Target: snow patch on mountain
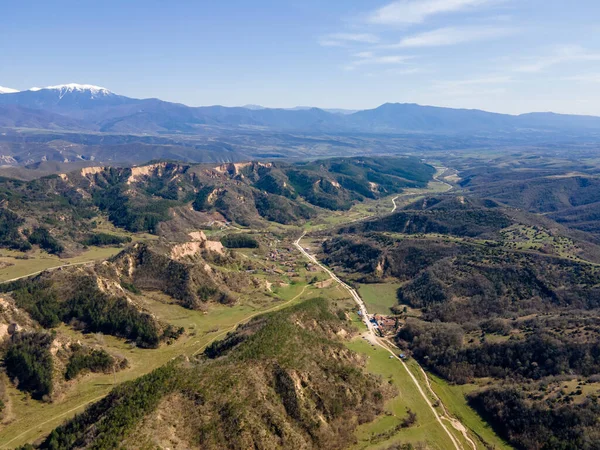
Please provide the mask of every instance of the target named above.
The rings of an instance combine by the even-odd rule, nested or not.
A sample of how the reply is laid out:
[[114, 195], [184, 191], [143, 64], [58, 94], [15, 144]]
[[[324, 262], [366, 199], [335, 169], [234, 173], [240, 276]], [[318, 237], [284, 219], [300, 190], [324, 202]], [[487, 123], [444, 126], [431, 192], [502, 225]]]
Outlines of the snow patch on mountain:
[[75, 92], [89, 92], [93, 98], [97, 96], [103, 96], [112, 95], [113, 93], [107, 89], [103, 87], [93, 85], [83, 84], [71, 83], [67, 84], [59, 85], [43, 87], [44, 88], [33, 87], [28, 90], [35, 92], [42, 90], [55, 90], [60, 92], [60, 98], [62, 98], [65, 94]]
[[18, 90], [1, 86], [0, 87], [0, 94], [4, 94], [20, 92]]

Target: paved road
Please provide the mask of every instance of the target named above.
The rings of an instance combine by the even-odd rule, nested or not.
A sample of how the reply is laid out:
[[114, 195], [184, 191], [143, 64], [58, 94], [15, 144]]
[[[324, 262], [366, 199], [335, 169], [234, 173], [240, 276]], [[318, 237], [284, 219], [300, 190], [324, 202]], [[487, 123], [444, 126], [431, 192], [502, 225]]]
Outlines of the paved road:
[[[416, 378], [412, 373], [404, 361], [395, 354], [378, 336], [372, 323], [368, 318], [368, 312], [365, 303], [355, 289], [344, 282], [338, 277], [327, 267], [319, 261], [304, 248], [301, 245], [301, 239], [306, 235], [305, 231], [294, 243], [295, 246], [305, 257], [325, 271], [329, 276], [347, 290], [359, 308], [363, 320], [367, 327], [369, 335], [369, 340], [387, 351], [401, 362], [417, 389], [435, 416], [436, 420], [446, 433], [456, 450], [464, 450], [461, 444], [447, 427]], [[459, 422], [457, 420], [444, 417], [446, 420]], [[462, 424], [459, 426], [466, 430]], [[460, 425], [456, 424], [455, 428]]]
[[305, 250], [300, 244], [301, 239], [305, 236], [306, 232], [304, 232], [294, 243], [295, 247], [307, 258], [322, 269], [333, 279], [348, 291], [359, 307], [361, 314], [370, 333], [376, 335], [373, 325], [367, 318], [367, 309], [362, 299], [355, 290], [336, 276], [331, 270], [321, 263], [312, 255]]

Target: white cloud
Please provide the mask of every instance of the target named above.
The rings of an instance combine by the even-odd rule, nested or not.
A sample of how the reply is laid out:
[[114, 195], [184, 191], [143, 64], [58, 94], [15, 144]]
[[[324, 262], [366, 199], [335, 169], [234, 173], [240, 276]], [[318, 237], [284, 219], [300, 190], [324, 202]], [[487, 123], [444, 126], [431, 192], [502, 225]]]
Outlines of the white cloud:
[[395, 75], [398, 76], [406, 76], [418, 74], [424, 74], [431, 73], [431, 70], [418, 67], [410, 67], [406, 68], [393, 68], [382, 70], [375, 72], [370, 72], [365, 75], [371, 77]]
[[427, 17], [438, 14], [454, 12], [494, 2], [491, 0], [401, 0], [389, 4], [376, 10], [368, 15], [367, 22], [374, 24], [383, 24], [387, 25], [419, 23], [423, 22]]
[[461, 28], [447, 27], [421, 33], [403, 38], [399, 43], [389, 46], [389, 48], [412, 48], [423, 47], [446, 46], [460, 44], [475, 41], [498, 38], [508, 36], [517, 32], [514, 28], [475, 26], [473, 27], [465, 27]]
[[412, 68], [400, 69], [389, 69], [385, 72], [388, 74], [399, 75], [407, 75], [418, 74], [429, 73], [429, 71], [428, 70], [416, 67], [410, 67]]
[[344, 46], [350, 43], [354, 43], [375, 44], [379, 42], [379, 37], [373, 34], [367, 33], [333, 33], [335, 34], [330, 34], [323, 37], [319, 40], [320, 46], [339, 47]]
[[457, 80], [449, 80], [438, 82], [437, 85], [439, 87], [453, 87], [466, 86], [489, 85], [511, 83], [515, 81], [512, 77], [504, 75], [497, 75], [491, 76], [477, 78], [473, 78]]
[[499, 95], [508, 92], [506, 85], [516, 81], [511, 77], [504, 75], [491, 75], [482, 77], [457, 80], [451, 80], [439, 81], [433, 84], [433, 88], [438, 92], [446, 96], [453, 97], [486, 96], [491, 95]]
[[580, 46], [575, 45], [573, 46], [561, 46], [555, 47], [553, 55], [535, 59], [514, 68], [515, 72], [532, 73], [540, 72], [552, 66], [570, 62], [600, 61], [600, 53], [592, 53]]
[[467, 99], [471, 99], [475, 97], [493, 96], [506, 94], [509, 91], [505, 88], [485, 88], [463, 87], [456, 87], [458, 88], [444, 90], [443, 93], [445, 96], [452, 97], [464, 97]]
[[344, 68], [347, 70], [353, 70], [360, 66], [371, 65], [385, 65], [404, 64], [408, 61], [414, 58], [413, 56], [401, 55], [381, 55], [377, 56], [370, 52], [362, 52], [355, 55], [357, 59], [353, 61], [347, 66]]
[[600, 83], [600, 73], [593, 73], [589, 74], [584, 74], [566, 77], [562, 78], [563, 80], [568, 81], [584, 82], [589, 83]]
[[359, 58], [372, 58], [374, 55], [374, 53], [370, 51], [363, 51], [365, 52], [360, 52], [353, 55], [354, 57]]
[[412, 57], [400, 55], [387, 55], [385, 56], [373, 56], [356, 60], [353, 64], [357, 65], [376, 64], [399, 64], [407, 62]]

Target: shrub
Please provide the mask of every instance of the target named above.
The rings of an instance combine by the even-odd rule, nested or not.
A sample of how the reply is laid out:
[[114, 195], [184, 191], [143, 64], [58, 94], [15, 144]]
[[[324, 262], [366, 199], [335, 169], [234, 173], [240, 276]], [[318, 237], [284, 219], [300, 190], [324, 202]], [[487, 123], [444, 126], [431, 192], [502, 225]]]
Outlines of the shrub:
[[26, 221], [14, 213], [6, 209], [0, 209], [0, 246], [22, 251], [30, 250], [31, 246], [28, 242], [24, 241], [19, 231], [19, 227]]
[[40, 399], [52, 393], [52, 379], [53, 365], [50, 347], [54, 339], [53, 335], [46, 333], [15, 333], [10, 340], [4, 359], [7, 374], [10, 379], [17, 380], [17, 387], [21, 390], [26, 391], [31, 393], [32, 397]]
[[131, 238], [127, 236], [119, 236], [106, 233], [97, 233], [88, 235], [81, 243], [88, 246], [105, 246], [118, 245], [127, 243], [131, 242]]
[[221, 242], [225, 248], [258, 248], [259, 245], [255, 238], [247, 234], [231, 234], [225, 236], [221, 238]]
[[89, 371], [94, 372], [105, 372], [114, 366], [114, 358], [105, 351], [101, 349], [97, 350], [96, 349], [88, 350], [79, 345], [74, 345], [70, 348], [74, 351], [70, 358], [66, 368], [65, 377], [66, 380], [70, 380], [76, 378], [80, 373]]
[[37, 227], [29, 234], [28, 238], [29, 242], [34, 245], [38, 245], [49, 253], [54, 254], [58, 254], [63, 252], [64, 248], [50, 233], [46, 228], [42, 227]]

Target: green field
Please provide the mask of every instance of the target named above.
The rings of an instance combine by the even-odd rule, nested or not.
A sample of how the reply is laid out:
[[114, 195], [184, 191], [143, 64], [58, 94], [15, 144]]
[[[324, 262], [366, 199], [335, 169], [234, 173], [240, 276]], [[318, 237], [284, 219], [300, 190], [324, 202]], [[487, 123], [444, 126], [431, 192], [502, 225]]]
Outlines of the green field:
[[377, 284], [360, 284], [358, 290], [359, 294], [365, 302], [368, 312], [374, 314], [391, 314], [390, 308], [398, 304], [396, 293], [401, 284], [395, 283], [379, 283]]
[[[434, 415], [406, 372], [397, 359], [391, 359], [389, 353], [381, 348], [372, 346], [363, 339], [359, 338], [347, 344], [349, 348], [368, 357], [367, 366], [368, 371], [381, 376], [385, 380], [394, 384], [399, 394], [386, 404], [386, 413], [378, 417], [375, 421], [359, 426], [356, 434], [358, 441], [354, 448], [359, 449], [385, 449], [395, 443], [426, 443], [430, 449], [445, 450], [454, 448], [448, 436], [436, 420]], [[406, 407], [410, 409], [417, 414], [417, 423], [411, 427], [402, 430], [390, 437], [383, 439], [378, 438], [377, 435], [392, 429], [399, 424], [402, 418], [406, 416]]]
[[509, 449], [513, 448], [502, 440], [482, 418], [466, 403], [465, 396], [468, 393], [477, 388], [477, 386], [472, 384], [460, 385], [451, 385], [444, 380], [432, 374], [428, 374], [433, 390], [453, 416], [460, 420], [467, 428], [477, 435], [477, 438], [484, 444], [490, 445], [497, 450]]
[[[5, 249], [0, 250], [0, 282], [26, 276], [52, 268], [70, 264], [79, 264], [94, 261], [99, 261], [112, 257], [124, 249], [120, 246], [108, 247], [100, 247], [90, 246], [77, 255], [63, 258], [48, 253], [37, 248], [27, 252], [23, 252]], [[132, 242], [150, 241], [158, 239], [158, 236], [147, 233], [131, 233], [116, 227], [103, 217], [95, 218], [96, 226], [93, 232], [101, 232], [131, 238]]]
[[[386, 404], [386, 412], [374, 421], [360, 426], [356, 434], [358, 441], [354, 449], [385, 449], [393, 444], [408, 443], [415, 445], [419, 443], [426, 444], [428, 449], [450, 449], [454, 447], [447, 434], [436, 420], [431, 410], [417, 389], [400, 361], [390, 358], [390, 354], [383, 349], [373, 346], [362, 338], [358, 338], [347, 344], [349, 348], [368, 357], [366, 368], [369, 372], [379, 375], [385, 380], [394, 384], [399, 394]], [[417, 379], [431, 403], [435, 405], [438, 397], [443, 404], [436, 406], [439, 415], [444, 416], [444, 408], [453, 417], [457, 418], [469, 431], [469, 435], [474, 441], [478, 449], [494, 448], [498, 450], [507, 450], [512, 448], [496, 435], [493, 431], [473, 409], [468, 406], [464, 395], [474, 389], [476, 385], [453, 386], [434, 376], [429, 375], [434, 394], [428, 389], [424, 375], [416, 361], [409, 359], [406, 366]], [[417, 414], [417, 424], [409, 428], [401, 430], [391, 436], [382, 434], [397, 426], [405, 415], [407, 407]], [[461, 434], [444, 419], [445, 424], [464, 449], [472, 448]]]
[[51, 268], [71, 264], [78, 264], [92, 261], [103, 260], [115, 255], [123, 249], [119, 247], [92, 247], [75, 257], [69, 258], [60, 258], [42, 251], [38, 251], [25, 253], [7, 250], [0, 251], [0, 263], [7, 264], [6, 266], [0, 269], [0, 281], [4, 281], [25, 276]]

